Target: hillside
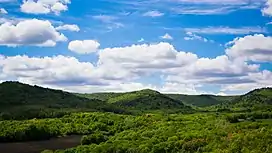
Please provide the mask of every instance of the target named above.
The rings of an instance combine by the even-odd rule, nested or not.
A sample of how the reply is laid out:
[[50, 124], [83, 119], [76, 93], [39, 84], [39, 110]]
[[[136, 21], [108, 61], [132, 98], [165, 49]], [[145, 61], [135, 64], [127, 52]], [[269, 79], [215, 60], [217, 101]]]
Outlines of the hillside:
[[244, 108], [253, 110], [264, 109], [268, 109], [272, 108], [272, 88], [262, 88], [260, 89], [256, 89], [248, 93], [237, 98], [226, 104], [227, 107], [234, 108]]
[[[32, 86], [25, 84], [24, 84], [17, 82], [5, 82], [1, 84], [0, 85], [0, 105], [26, 105], [24, 104], [31, 105], [45, 105], [58, 108], [59, 107], [77, 107], [84, 106], [88, 103], [85, 102], [90, 102], [90, 99], [88, 99], [76, 96], [67, 92], [63, 92], [63, 91], [44, 88], [36, 86]], [[97, 102], [100, 100], [96, 100]], [[91, 101], [94, 102], [96, 101]]]
[[0, 84], [0, 119], [3, 118], [30, 118], [34, 116], [40, 116], [44, 117], [45, 116], [52, 117], [68, 113], [82, 111], [106, 111], [119, 113], [123, 113], [125, 110], [120, 109], [113, 105], [108, 104], [105, 102], [98, 99], [89, 99], [77, 96], [73, 94], [66, 92], [58, 90], [49, 89], [36, 86], [32, 86], [24, 84], [17, 82], [5, 82]]
[[[223, 96], [205, 95], [192, 95], [174, 94], [163, 94], [177, 101], [180, 101], [185, 104], [198, 107], [204, 107], [221, 104], [221, 103], [228, 102], [236, 98], [236, 96]], [[78, 96], [90, 99], [98, 99], [103, 101], [107, 101], [110, 99], [127, 94], [125, 93], [95, 93], [91, 94], [77, 94]]]
[[109, 103], [125, 108], [130, 108], [144, 110], [150, 110], [169, 109], [192, 109], [189, 107], [184, 105], [181, 101], [175, 100], [171, 98], [156, 91], [150, 90], [141, 90], [139, 91], [131, 92], [122, 94], [122, 95], [117, 96], [108, 99], [108, 103]]
[[124, 94], [126, 93], [116, 93], [110, 92], [108, 93], [100, 93], [84, 94], [76, 94], [77, 96], [90, 99], [98, 99], [103, 101], [107, 101], [108, 99], [123, 95]]
[[167, 94], [170, 98], [181, 101], [189, 105], [191, 105], [199, 107], [205, 107], [209, 106], [216, 105], [226, 102], [228, 102], [234, 99], [236, 97], [234, 96], [223, 96], [205, 95], [191, 95], [173, 94]]

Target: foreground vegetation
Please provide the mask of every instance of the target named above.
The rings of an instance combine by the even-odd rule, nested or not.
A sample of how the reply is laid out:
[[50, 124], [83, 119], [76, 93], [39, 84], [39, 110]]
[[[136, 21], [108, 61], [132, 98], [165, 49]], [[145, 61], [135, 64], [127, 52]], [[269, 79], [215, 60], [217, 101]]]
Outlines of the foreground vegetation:
[[[78, 135], [82, 137], [80, 146], [63, 150], [46, 150], [42, 153], [196, 153], [208, 152], [223, 153], [268, 153], [272, 152], [272, 88], [258, 89], [241, 96], [236, 96], [224, 97], [208, 95], [193, 96], [179, 95], [165, 95], [152, 90], [144, 90], [126, 93], [73, 94], [61, 91], [32, 86], [27, 85], [15, 82], [0, 83], [0, 143], [47, 140], [51, 138], [65, 137], [73, 135]], [[184, 103], [182, 99], [187, 100]]]
[[[109, 113], [78, 113], [65, 116], [61, 118], [49, 119], [37, 119], [22, 121], [4, 121], [0, 122], [0, 141], [5, 142], [34, 140], [47, 139], [51, 137], [70, 135], [87, 135], [82, 137], [82, 145], [75, 148], [54, 152], [77, 153], [107, 153], [114, 152], [145, 153], [192, 152], [258, 152], [267, 153], [272, 152], [272, 134], [272, 120], [270, 120], [272, 113], [266, 112], [269, 116], [264, 118], [258, 117], [254, 120], [242, 120], [235, 123], [231, 122], [230, 117], [235, 118], [237, 114], [233, 114], [199, 113], [186, 115], [178, 114], [165, 115], [161, 114], [149, 114], [138, 116], [124, 115], [120, 115]], [[45, 151], [49, 153], [54, 151]]]

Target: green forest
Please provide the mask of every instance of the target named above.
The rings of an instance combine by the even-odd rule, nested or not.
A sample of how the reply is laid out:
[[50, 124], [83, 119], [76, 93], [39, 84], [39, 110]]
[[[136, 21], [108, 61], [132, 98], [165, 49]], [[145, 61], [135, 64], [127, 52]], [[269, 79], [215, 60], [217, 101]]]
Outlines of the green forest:
[[41, 153], [211, 153], [272, 153], [272, 88], [264, 88], [254, 90], [244, 95], [228, 96], [200, 95], [164, 94], [149, 89], [138, 91], [123, 93], [105, 93], [85, 94], [71, 93], [24, 84], [17, 82], [5, 82], [0, 85], [0, 144], [47, 140], [75, 135], [81, 136], [80, 145], [69, 148], [56, 150], [44, 149]]

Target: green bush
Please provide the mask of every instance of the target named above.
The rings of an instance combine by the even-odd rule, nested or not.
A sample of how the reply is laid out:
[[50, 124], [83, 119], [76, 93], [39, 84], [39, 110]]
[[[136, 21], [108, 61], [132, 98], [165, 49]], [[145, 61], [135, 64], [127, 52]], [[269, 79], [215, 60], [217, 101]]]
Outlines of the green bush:
[[81, 142], [82, 145], [99, 144], [103, 142], [107, 141], [107, 136], [103, 135], [101, 132], [97, 132], [95, 133], [90, 135], [86, 135], [82, 137]]

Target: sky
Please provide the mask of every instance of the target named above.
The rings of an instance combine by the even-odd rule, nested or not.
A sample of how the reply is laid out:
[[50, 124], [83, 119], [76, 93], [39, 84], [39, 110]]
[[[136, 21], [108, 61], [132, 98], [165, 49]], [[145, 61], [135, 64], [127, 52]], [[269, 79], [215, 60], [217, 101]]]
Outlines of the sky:
[[4, 0], [0, 0], [0, 82], [9, 81], [19, 81], [23, 83], [74, 92], [84, 93], [103, 92], [124, 92], [150, 88], [165, 93], [200, 94], [233, 95], [246, 93], [253, 89], [272, 86], [272, 0]]

